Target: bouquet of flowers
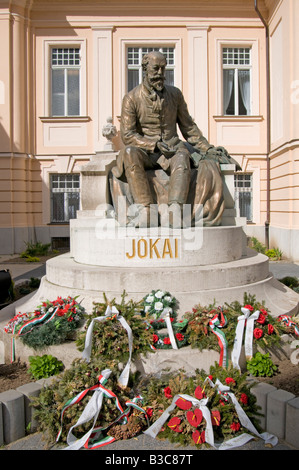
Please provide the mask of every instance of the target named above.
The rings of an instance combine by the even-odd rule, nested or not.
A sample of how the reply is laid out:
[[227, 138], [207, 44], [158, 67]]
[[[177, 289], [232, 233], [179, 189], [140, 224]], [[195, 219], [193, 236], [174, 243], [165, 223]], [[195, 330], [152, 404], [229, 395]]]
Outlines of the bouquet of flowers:
[[148, 314], [154, 318], [154, 319], [158, 319], [168, 313], [172, 315], [176, 306], [176, 300], [170, 293], [160, 290], [155, 291], [154, 289], [151, 293], [144, 297], [142, 302], [144, 313]]
[[170, 335], [173, 333], [174, 340], [178, 348], [188, 345], [188, 336], [185, 331], [188, 323], [186, 320], [177, 321], [177, 311], [176, 313], [177, 301], [169, 292], [161, 290], [154, 290], [144, 298], [142, 302], [143, 310], [143, 314], [146, 318], [147, 328], [153, 331], [152, 338], [152, 345], [153, 349], [172, 349], [173, 347]]

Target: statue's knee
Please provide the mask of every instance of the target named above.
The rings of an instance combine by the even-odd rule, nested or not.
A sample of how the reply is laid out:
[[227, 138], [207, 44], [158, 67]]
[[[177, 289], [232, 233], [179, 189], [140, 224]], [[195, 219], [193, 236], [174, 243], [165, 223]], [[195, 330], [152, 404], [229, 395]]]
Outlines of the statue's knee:
[[137, 148], [132, 146], [129, 146], [125, 148], [124, 157], [124, 164], [126, 169], [129, 168], [136, 167], [134, 166], [139, 166], [143, 167], [142, 160], [142, 159], [139, 152]]
[[185, 172], [190, 171], [191, 167], [190, 166], [190, 157], [189, 152], [181, 151], [180, 151], [173, 157], [172, 166], [172, 171], [177, 170], [179, 169], [185, 171]]

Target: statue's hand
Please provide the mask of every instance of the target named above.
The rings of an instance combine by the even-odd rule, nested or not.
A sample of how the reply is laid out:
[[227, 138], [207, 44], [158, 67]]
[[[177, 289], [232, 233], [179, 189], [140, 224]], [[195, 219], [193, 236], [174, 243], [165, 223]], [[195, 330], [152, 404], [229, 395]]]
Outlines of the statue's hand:
[[218, 146], [220, 147], [211, 147], [207, 150], [206, 155], [207, 158], [211, 158], [223, 164], [235, 164], [236, 166], [236, 171], [241, 171], [242, 169], [237, 161], [232, 158], [224, 147]]
[[158, 148], [165, 157], [171, 157], [175, 154], [176, 150], [174, 148], [172, 149], [164, 142], [162, 141], [157, 142], [157, 144]]

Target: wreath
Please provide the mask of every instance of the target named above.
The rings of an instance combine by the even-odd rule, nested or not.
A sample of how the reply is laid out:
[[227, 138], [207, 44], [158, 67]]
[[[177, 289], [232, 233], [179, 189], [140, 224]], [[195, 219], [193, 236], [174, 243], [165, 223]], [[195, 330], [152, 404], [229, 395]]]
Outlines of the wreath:
[[10, 320], [4, 329], [6, 333], [12, 334], [14, 340], [17, 336], [27, 346], [36, 350], [49, 346], [62, 343], [70, 339], [73, 339], [73, 335], [80, 325], [84, 315], [85, 310], [75, 299], [69, 296], [66, 298], [59, 297], [53, 301], [46, 300], [32, 312], [26, 313], [19, 313]]

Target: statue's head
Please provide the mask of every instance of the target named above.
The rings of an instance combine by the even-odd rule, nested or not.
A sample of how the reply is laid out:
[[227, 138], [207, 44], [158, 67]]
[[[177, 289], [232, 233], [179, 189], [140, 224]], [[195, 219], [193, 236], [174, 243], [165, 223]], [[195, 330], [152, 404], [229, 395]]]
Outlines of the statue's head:
[[165, 70], [167, 63], [165, 56], [161, 52], [157, 51], [153, 51], [143, 56], [142, 66], [144, 73], [144, 79], [147, 84], [150, 88], [154, 88], [155, 90], [160, 91], [164, 88], [165, 76]]

